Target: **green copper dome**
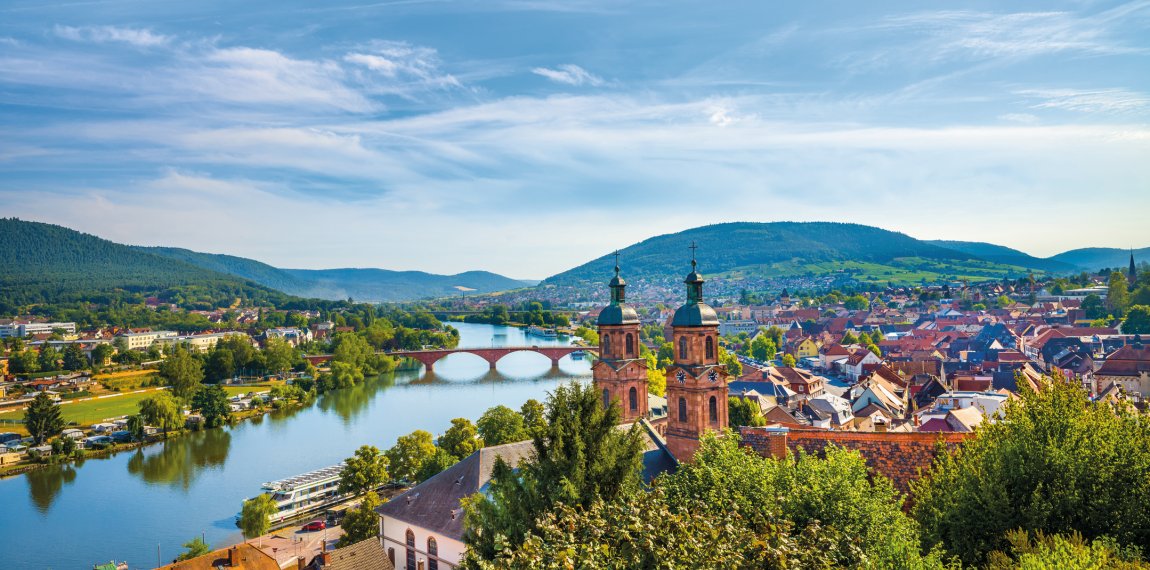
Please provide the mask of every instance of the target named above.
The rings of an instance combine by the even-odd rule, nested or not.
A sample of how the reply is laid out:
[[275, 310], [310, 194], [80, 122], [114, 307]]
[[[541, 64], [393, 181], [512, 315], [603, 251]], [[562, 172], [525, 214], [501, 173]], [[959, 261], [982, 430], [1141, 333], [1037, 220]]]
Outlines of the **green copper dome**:
[[687, 286], [687, 302], [675, 311], [672, 321], [672, 326], [717, 326], [719, 322], [716, 311], [703, 302], [702, 287], [704, 281], [701, 275], [696, 270], [696, 262], [692, 258], [692, 270], [683, 281]]
[[625, 304], [625, 292], [626, 282], [619, 275], [620, 268], [616, 264], [614, 278], [610, 281], [609, 286], [611, 290], [611, 303], [602, 309], [597, 320], [598, 326], [608, 325], [639, 324], [639, 319], [635, 310]]

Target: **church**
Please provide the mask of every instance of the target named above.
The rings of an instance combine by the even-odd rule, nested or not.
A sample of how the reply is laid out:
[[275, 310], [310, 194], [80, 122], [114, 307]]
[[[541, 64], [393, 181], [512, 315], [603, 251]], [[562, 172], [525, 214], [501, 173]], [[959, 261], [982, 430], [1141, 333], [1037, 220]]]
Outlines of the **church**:
[[[702, 280], [693, 258], [686, 280], [686, 302], [676, 310], [670, 323], [675, 351], [674, 363], [667, 371], [667, 414], [653, 413], [648, 393], [647, 362], [640, 354], [640, 320], [636, 311], [626, 304], [625, 284], [616, 261], [615, 276], [609, 283], [610, 303], [598, 314], [599, 358], [592, 368], [593, 384], [604, 405], [620, 407], [622, 427], [638, 422], [644, 428], [643, 477], [646, 481], [677, 468], [679, 463], [691, 461], [706, 430], [721, 431], [728, 426], [727, 396], [729, 375], [718, 359], [719, 321], [715, 311], [703, 302]], [[465, 552], [462, 499], [487, 489], [496, 457], [514, 465], [534, 452], [532, 440], [484, 448], [377, 508], [380, 519], [380, 540], [394, 568], [413, 570], [451, 570], [459, 564]]]
[[647, 362], [639, 354], [640, 321], [636, 311], [626, 304], [626, 283], [620, 275], [620, 267], [616, 264], [614, 277], [610, 282], [610, 304], [600, 312], [597, 323], [600, 341], [600, 357], [592, 369], [595, 388], [602, 394], [604, 406], [619, 406], [624, 421], [629, 424], [641, 420], [648, 420], [665, 439], [666, 448], [677, 461], [691, 461], [704, 432], [725, 430], [728, 425], [727, 399], [729, 375], [718, 354], [719, 320], [715, 311], [703, 299], [703, 279], [697, 270], [697, 262], [692, 258], [690, 272], [684, 281], [686, 288], [686, 302], [675, 311], [670, 323], [671, 337], [667, 339], [674, 345], [674, 361], [666, 372], [667, 417], [652, 418], [648, 403]]

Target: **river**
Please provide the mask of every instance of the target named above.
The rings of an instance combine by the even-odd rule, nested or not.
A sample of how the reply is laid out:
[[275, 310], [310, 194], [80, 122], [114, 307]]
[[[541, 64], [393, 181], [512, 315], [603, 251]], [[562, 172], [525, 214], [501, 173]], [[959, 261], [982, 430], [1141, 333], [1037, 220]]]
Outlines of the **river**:
[[[205, 430], [158, 444], [76, 464], [48, 468], [0, 480], [0, 536], [10, 566], [17, 568], [83, 569], [97, 562], [127, 561], [132, 569], [155, 567], [158, 559], [169, 563], [182, 549], [181, 544], [202, 534], [213, 547], [242, 540], [232, 520], [243, 499], [258, 494], [260, 484], [340, 462], [365, 443], [386, 449], [399, 437], [419, 428], [440, 435], [457, 416], [475, 420], [489, 407], [502, 404], [516, 409], [529, 398], [545, 399], [547, 392], [563, 382], [591, 377], [589, 361], [564, 358], [556, 370], [543, 355], [525, 352], [505, 356], [494, 371], [479, 357], [468, 354], [451, 355], [436, 363], [434, 374], [406, 370], [373, 378], [359, 386], [323, 395], [310, 407], [246, 421], [225, 429]], [[521, 329], [477, 324], [452, 323], [461, 333], [460, 347], [566, 345], [567, 341], [526, 337]]]

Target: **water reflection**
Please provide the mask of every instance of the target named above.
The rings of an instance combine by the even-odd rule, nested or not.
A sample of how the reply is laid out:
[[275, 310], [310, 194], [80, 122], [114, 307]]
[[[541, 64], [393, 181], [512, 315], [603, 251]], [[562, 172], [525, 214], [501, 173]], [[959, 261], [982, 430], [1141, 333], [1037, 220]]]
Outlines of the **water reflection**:
[[65, 484], [70, 484], [76, 479], [76, 467], [82, 465], [82, 460], [72, 464], [62, 464], [49, 466], [32, 470], [25, 475], [32, 501], [40, 513], [46, 514], [57, 496]]
[[140, 477], [149, 484], [164, 484], [187, 491], [198, 475], [205, 469], [223, 466], [226, 462], [231, 445], [232, 434], [226, 429], [210, 429], [191, 433], [163, 442], [157, 452], [154, 447], [147, 450], [139, 450], [128, 460], [127, 467], [129, 473]]
[[396, 384], [397, 373], [390, 373], [368, 378], [363, 383], [349, 388], [330, 391], [322, 395], [316, 404], [319, 409], [326, 412], [334, 411], [342, 420], [345, 426], [352, 424], [354, 420], [365, 412], [377, 393]]
[[488, 370], [478, 375], [462, 377], [434, 372], [426, 373], [417, 379], [413, 379], [409, 384], [414, 385], [452, 385], [481, 384], [503, 384], [523, 382], [534, 382], [560, 380], [566, 380], [583, 376], [565, 371], [555, 364], [548, 368], [536, 373], [522, 374], [515, 374], [498, 370]]

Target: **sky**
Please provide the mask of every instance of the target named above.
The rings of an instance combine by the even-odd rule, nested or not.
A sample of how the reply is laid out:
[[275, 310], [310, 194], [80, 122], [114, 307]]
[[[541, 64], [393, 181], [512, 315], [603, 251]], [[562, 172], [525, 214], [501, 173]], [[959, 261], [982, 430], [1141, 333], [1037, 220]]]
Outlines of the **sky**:
[[1150, 2], [832, 2], [564, 0], [398, 0], [375, 2], [302, 1], [8, 0], [0, 4], [0, 215], [59, 224], [123, 243], [172, 246], [247, 257], [288, 268], [375, 267], [448, 273], [482, 268], [518, 278], [542, 278], [652, 236], [728, 221], [842, 221], [878, 226], [921, 238], [994, 242], [1042, 256], [1084, 246], [1146, 247], [1150, 237]]

